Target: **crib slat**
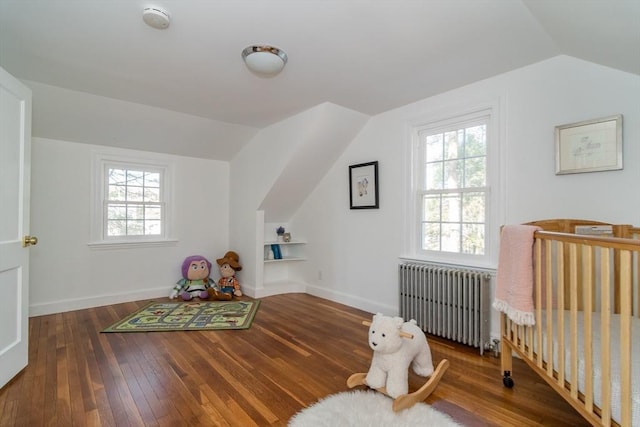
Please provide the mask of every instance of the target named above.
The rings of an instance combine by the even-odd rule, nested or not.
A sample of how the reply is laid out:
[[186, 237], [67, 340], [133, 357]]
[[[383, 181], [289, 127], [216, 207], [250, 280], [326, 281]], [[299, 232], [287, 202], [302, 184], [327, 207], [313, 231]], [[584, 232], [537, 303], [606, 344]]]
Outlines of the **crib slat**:
[[565, 376], [565, 335], [564, 316], [561, 309], [565, 307], [565, 291], [564, 246], [563, 242], [558, 242], [557, 249], [557, 255], [558, 259], [557, 264], [558, 267], [557, 278], [558, 283], [557, 288], [557, 305], [558, 309], [557, 322], [557, 377], [557, 382], [560, 387], [564, 388]]
[[[610, 348], [611, 344], [610, 335], [611, 303], [611, 298], [610, 289], [611, 285], [610, 276], [611, 270], [609, 252], [607, 248], [600, 248], [600, 267], [601, 275], [600, 279], [601, 291], [601, 306], [600, 310], [601, 320], [600, 345], [601, 358], [600, 362], [601, 378], [606, 379], [611, 378], [610, 359]], [[610, 381], [601, 381], [601, 393], [602, 399], [601, 412], [602, 420], [605, 426], [609, 426], [611, 422], [611, 409], [610, 405], [611, 399], [611, 392]]]
[[593, 371], [593, 327], [592, 322], [593, 300], [593, 294], [590, 290], [594, 289], [594, 273], [593, 252], [592, 248], [588, 246], [583, 246], [583, 278], [586, 290], [584, 305], [584, 316], [583, 339], [584, 346], [583, 350], [585, 362], [585, 389], [584, 394], [585, 408], [589, 414], [593, 413], [593, 406], [594, 402], [593, 375], [589, 374]]
[[535, 340], [532, 346], [537, 349], [537, 355], [536, 363], [539, 368], [542, 368], [543, 364], [542, 351], [542, 328], [539, 324], [542, 318], [542, 288], [543, 284], [542, 279], [542, 242], [540, 239], [536, 239], [534, 243], [535, 259], [539, 261], [535, 265], [535, 303], [537, 324]]
[[553, 315], [552, 311], [553, 303], [553, 294], [552, 285], [553, 281], [552, 276], [553, 269], [552, 268], [552, 247], [551, 242], [549, 239], [546, 243], [546, 248], [547, 250], [545, 255], [546, 275], [547, 298], [546, 323], [546, 335], [547, 339], [546, 348], [547, 352], [546, 356], [547, 364], [547, 375], [551, 378], [553, 378], [553, 323]]
[[577, 317], [578, 311], [578, 278], [577, 245], [573, 243], [569, 245], [569, 262], [570, 308], [570, 352], [571, 358], [570, 373], [571, 377], [570, 384], [570, 394], [574, 399], [578, 399], [578, 353], [578, 321]]
[[[622, 298], [620, 301], [620, 373], [630, 373], [627, 375], [621, 375], [621, 396], [631, 396], [631, 379], [633, 375], [631, 371], [631, 330], [632, 298]], [[632, 260], [630, 251], [625, 250], [620, 252], [620, 295], [631, 295], [631, 264]], [[621, 406], [621, 426], [631, 425], [631, 398], [622, 399]]]

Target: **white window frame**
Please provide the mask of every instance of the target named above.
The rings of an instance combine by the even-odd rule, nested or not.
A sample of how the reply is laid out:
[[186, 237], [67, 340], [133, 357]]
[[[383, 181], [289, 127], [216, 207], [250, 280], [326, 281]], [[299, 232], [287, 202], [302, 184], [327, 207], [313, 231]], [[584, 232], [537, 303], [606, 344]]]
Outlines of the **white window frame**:
[[[498, 100], [466, 109], [453, 109], [428, 117], [410, 122], [407, 127], [408, 142], [405, 146], [406, 184], [405, 199], [404, 254], [399, 258], [447, 264], [451, 264], [492, 269], [497, 266], [497, 252], [499, 236], [499, 226], [504, 217], [502, 198], [504, 184], [500, 179], [503, 168], [500, 158], [502, 135], [504, 129], [499, 112], [500, 101]], [[423, 169], [424, 150], [419, 135], [423, 131], [434, 132], [454, 126], [479, 120], [487, 116], [486, 188], [485, 225], [485, 253], [481, 255], [423, 250], [421, 246], [421, 201], [420, 180], [424, 175]]]
[[[124, 248], [146, 246], [159, 246], [176, 244], [177, 240], [171, 237], [173, 226], [173, 207], [172, 203], [173, 195], [173, 165], [169, 159], [159, 156], [138, 157], [109, 152], [94, 152], [92, 164], [92, 196], [91, 219], [91, 240], [88, 245], [95, 248]], [[162, 231], [161, 235], [149, 235], [107, 236], [106, 212], [108, 189], [108, 177], [107, 170], [113, 167], [134, 170], [143, 170], [155, 172], [159, 172], [161, 176], [161, 202], [163, 206]]]

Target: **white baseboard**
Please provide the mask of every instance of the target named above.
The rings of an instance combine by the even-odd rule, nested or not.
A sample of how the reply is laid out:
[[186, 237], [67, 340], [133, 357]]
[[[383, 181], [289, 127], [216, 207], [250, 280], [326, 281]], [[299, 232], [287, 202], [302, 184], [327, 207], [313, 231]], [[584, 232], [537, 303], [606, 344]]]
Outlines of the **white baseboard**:
[[382, 304], [367, 299], [325, 288], [311, 285], [306, 285], [306, 293], [325, 299], [350, 306], [371, 313], [377, 313], [379, 312], [391, 316], [396, 316], [399, 314], [398, 307], [392, 305]]
[[391, 305], [382, 304], [366, 299], [322, 287], [310, 285], [299, 282], [282, 281], [282, 282], [267, 283], [261, 288], [250, 288], [243, 285], [243, 292], [248, 296], [255, 298], [261, 298], [276, 295], [290, 293], [305, 293], [356, 308], [371, 313], [381, 312], [388, 315], [398, 315], [398, 308]]
[[31, 317], [51, 314], [89, 308], [127, 302], [155, 298], [168, 297], [169, 293], [166, 287], [161, 287], [132, 292], [94, 296], [86, 298], [82, 298], [68, 299], [36, 304], [31, 304], [29, 308], [29, 316]]
[[243, 289], [243, 293], [253, 298], [261, 298], [276, 295], [290, 293], [305, 293], [307, 287], [304, 283], [294, 282], [279, 282], [266, 284], [261, 288], [251, 288], [244, 286]]

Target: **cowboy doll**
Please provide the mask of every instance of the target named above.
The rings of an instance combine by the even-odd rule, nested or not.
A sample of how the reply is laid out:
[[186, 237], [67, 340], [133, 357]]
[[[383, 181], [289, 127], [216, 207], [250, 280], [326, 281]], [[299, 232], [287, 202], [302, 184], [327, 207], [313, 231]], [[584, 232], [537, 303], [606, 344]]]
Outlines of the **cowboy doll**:
[[217, 263], [219, 266], [221, 277], [218, 282], [218, 286], [221, 292], [229, 294], [231, 296], [239, 297], [243, 295], [241, 291], [239, 282], [235, 276], [236, 272], [241, 270], [242, 267], [239, 263], [239, 257], [237, 253], [232, 251], [228, 251], [223, 258], [217, 259]]

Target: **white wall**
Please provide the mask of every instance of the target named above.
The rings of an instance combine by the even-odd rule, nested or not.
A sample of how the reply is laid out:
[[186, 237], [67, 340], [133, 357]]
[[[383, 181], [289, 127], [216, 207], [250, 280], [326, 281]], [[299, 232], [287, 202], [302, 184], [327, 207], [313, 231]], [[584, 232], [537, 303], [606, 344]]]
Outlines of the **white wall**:
[[262, 258], [263, 250], [259, 241], [264, 233], [264, 211], [258, 210], [265, 197], [286, 165], [300, 140], [306, 139], [307, 130], [314, 116], [316, 108], [309, 112], [304, 112], [268, 127], [259, 132], [234, 158], [231, 163], [231, 198], [229, 207], [231, 211], [230, 222], [230, 237], [234, 250], [240, 255], [243, 271], [237, 275], [245, 292], [251, 296], [258, 296], [262, 287], [262, 275], [263, 267]]
[[39, 244], [31, 248], [30, 286], [30, 315], [39, 315], [139, 299], [168, 296], [176, 281], [181, 278], [181, 264], [185, 257], [196, 254], [203, 255], [214, 263], [212, 278], [220, 277], [214, 262], [228, 250], [229, 202], [229, 164], [225, 162], [178, 156], [148, 153], [122, 149], [112, 149], [117, 155], [152, 156], [169, 160], [173, 164], [175, 216], [175, 227], [172, 234], [178, 241], [173, 245], [150, 248], [104, 249], [91, 248], [86, 244], [90, 241], [91, 175], [92, 153], [96, 150], [104, 151], [106, 147], [34, 137], [32, 145], [31, 233], [39, 238]]
[[[308, 261], [296, 264], [293, 274], [299, 280], [308, 283], [307, 292], [374, 312], [381, 311], [393, 314], [398, 313], [397, 264], [403, 249], [403, 222], [406, 215], [403, 194], [405, 182], [404, 154], [407, 144], [407, 128], [409, 123], [464, 109], [471, 105], [499, 100], [502, 125], [501, 172], [504, 206], [492, 214], [506, 224], [546, 218], [574, 217], [621, 223], [640, 224], [640, 77], [565, 56], [561, 56], [384, 113], [371, 119], [290, 221], [291, 226], [306, 236]], [[624, 114], [624, 171], [555, 176], [554, 129], [556, 125], [619, 114]], [[380, 210], [349, 210], [348, 165], [379, 160]], [[498, 335], [497, 315], [492, 313], [492, 334]]]
[[261, 130], [231, 161], [231, 208], [230, 239], [240, 255], [244, 270], [237, 276], [249, 296], [260, 297], [286, 291], [293, 292], [305, 288], [297, 285], [265, 289], [264, 283], [263, 242], [265, 221], [286, 223], [301, 202], [314, 189], [316, 184], [345, 149], [369, 117], [363, 114], [329, 103], [324, 103]]
[[[640, 77], [572, 58], [561, 56], [381, 114], [370, 119], [290, 219], [282, 218], [297, 237], [305, 237], [307, 261], [293, 263], [287, 275], [293, 281], [307, 283], [307, 292], [370, 311], [397, 312], [397, 262], [403, 251], [405, 156], [408, 123], [499, 99], [502, 130], [501, 172], [504, 204], [496, 215], [502, 223], [517, 223], [541, 218], [576, 217], [621, 223], [640, 224], [640, 102]], [[166, 295], [180, 275], [179, 267], [184, 257], [199, 252], [213, 260], [230, 248], [239, 251], [244, 268], [239, 277], [251, 291], [257, 292], [256, 274], [262, 275], [261, 247], [256, 240], [264, 234], [260, 205], [287, 162], [287, 155], [296, 145], [295, 138], [304, 137], [311, 119], [307, 114], [286, 120], [259, 133], [230, 163], [192, 158], [169, 156], [176, 163], [177, 245], [168, 247], [122, 250], [93, 250], [87, 246], [89, 231], [91, 145], [34, 137], [33, 146], [32, 209], [31, 232], [41, 240], [31, 251], [31, 315]], [[621, 171], [555, 176], [554, 125], [623, 113], [625, 169]], [[348, 165], [379, 160], [380, 210], [349, 210]], [[491, 332], [498, 333], [495, 315]]]

